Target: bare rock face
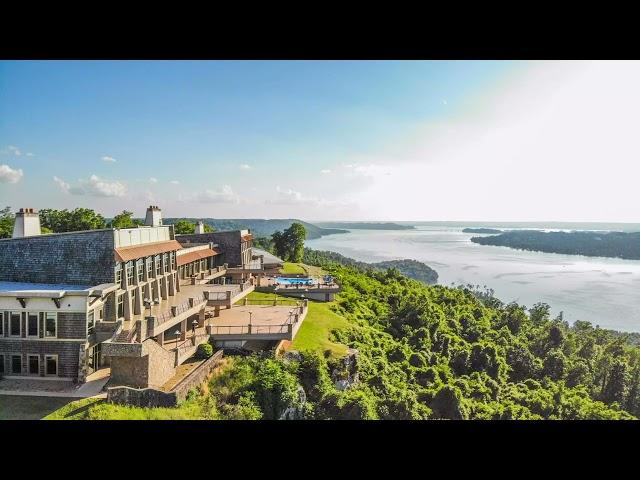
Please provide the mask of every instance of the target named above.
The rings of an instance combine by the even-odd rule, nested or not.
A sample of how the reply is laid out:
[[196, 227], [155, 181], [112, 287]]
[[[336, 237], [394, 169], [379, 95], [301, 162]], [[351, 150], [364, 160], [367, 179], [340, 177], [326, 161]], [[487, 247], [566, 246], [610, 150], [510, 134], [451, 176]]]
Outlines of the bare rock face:
[[304, 419], [304, 409], [306, 402], [306, 394], [302, 386], [298, 386], [298, 398], [294, 405], [290, 405], [289, 407], [285, 409], [279, 419], [280, 420], [300, 420]]
[[331, 377], [334, 382], [334, 386], [340, 391], [347, 390], [359, 382], [359, 376], [357, 370], [357, 363], [358, 353], [357, 349], [349, 348], [345, 357], [341, 360], [341, 364], [331, 372]]

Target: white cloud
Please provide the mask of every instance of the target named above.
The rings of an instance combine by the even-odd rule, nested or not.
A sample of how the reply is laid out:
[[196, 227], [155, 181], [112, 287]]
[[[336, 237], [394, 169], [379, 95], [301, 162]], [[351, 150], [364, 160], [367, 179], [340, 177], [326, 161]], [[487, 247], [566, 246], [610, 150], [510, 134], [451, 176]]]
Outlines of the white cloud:
[[67, 194], [70, 193], [71, 185], [63, 180], [56, 176], [54, 176], [53, 179], [54, 181], [58, 186], [62, 192]]
[[176, 185], [180, 184], [180, 182], [176, 180], [173, 180], [168, 183]]
[[332, 173], [332, 170], [330, 169], [323, 169], [319, 172], [323, 174], [328, 174]]
[[243, 170], [249, 170], [253, 168], [250, 165], [246, 164], [241, 164], [240, 163], [239, 168]]
[[16, 156], [21, 156], [22, 154], [18, 147], [11, 145], [9, 147], [8, 145], [8, 150]]
[[194, 197], [195, 200], [204, 203], [239, 203], [240, 201], [239, 197], [233, 191], [232, 187], [228, 185], [223, 185], [220, 190], [214, 190], [208, 189], [202, 192], [196, 193]]
[[116, 159], [110, 156], [103, 156], [101, 159], [106, 162], [113, 163], [117, 161]]
[[319, 207], [328, 208], [341, 207], [349, 204], [348, 203], [340, 200], [329, 200], [312, 196], [303, 195], [301, 192], [288, 188], [282, 188], [278, 185], [276, 188], [276, 194], [274, 198], [270, 198], [265, 201], [266, 204], [275, 205], [305, 206], [310, 207]]
[[33, 157], [36, 155], [31, 152], [27, 152], [26, 155], [28, 157]]
[[441, 101], [443, 105], [447, 105], [447, 103], [448, 103], [446, 99], [442, 99], [442, 101]]
[[12, 169], [9, 165], [3, 164], [0, 167], [0, 183], [9, 183], [13, 184], [17, 183], [22, 179], [23, 175], [23, 169]]
[[150, 183], [154, 184], [158, 182], [157, 178], [153, 177], [150, 177], [149, 179], [149, 183]]
[[123, 197], [126, 193], [126, 189], [125, 185], [118, 181], [108, 182], [101, 179], [95, 175], [91, 175], [88, 180], [81, 181], [81, 183], [87, 193], [94, 196], [101, 197]]

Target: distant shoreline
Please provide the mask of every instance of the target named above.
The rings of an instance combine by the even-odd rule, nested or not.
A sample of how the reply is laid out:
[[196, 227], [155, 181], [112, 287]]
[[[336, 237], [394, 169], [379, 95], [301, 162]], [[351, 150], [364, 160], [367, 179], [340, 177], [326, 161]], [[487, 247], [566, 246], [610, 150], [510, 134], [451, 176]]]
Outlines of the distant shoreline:
[[502, 246], [514, 249], [571, 255], [581, 255], [589, 257], [596, 257], [615, 258], [629, 260], [640, 260], [640, 232], [633, 233], [617, 232], [544, 232], [532, 230], [508, 231], [497, 235], [470, 238], [472, 242], [482, 245]]

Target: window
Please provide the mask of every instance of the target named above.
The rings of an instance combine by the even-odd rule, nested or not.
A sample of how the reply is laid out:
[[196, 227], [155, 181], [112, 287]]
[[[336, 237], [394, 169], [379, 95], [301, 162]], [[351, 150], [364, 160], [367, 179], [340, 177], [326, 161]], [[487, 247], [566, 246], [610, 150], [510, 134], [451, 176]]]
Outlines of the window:
[[39, 356], [37, 355], [28, 355], [28, 371], [29, 375], [39, 375], [40, 371], [40, 365]]
[[21, 336], [21, 314], [18, 312], [10, 312], [10, 336], [17, 336], [17, 337]]
[[117, 318], [121, 318], [124, 317], [124, 294], [117, 296]]
[[22, 372], [22, 359], [21, 355], [12, 355], [11, 358], [11, 373], [15, 375], [20, 375]]
[[0, 313], [0, 336], [3, 336], [4, 334], [4, 315], [1, 311]]
[[161, 257], [160, 255], [156, 255], [154, 256], [154, 260], [156, 267], [156, 275], [160, 275], [162, 272]]
[[45, 332], [44, 334], [45, 338], [53, 338], [57, 337], [57, 313], [53, 312], [43, 312], [44, 317], [45, 327]]
[[57, 355], [45, 355], [45, 375], [54, 375], [54, 376], [58, 374], [58, 359]]
[[[5, 360], [3, 355], [0, 355], [0, 374], [4, 374], [5, 372]], [[1, 314], [0, 317], [1, 319]]]
[[98, 309], [98, 319], [102, 321], [103, 319], [103, 307], [100, 307], [99, 311]]
[[39, 326], [38, 317], [37, 313], [33, 312], [29, 312], [27, 315], [27, 337], [39, 337]]
[[87, 334], [89, 335], [93, 333], [95, 328], [95, 315], [94, 310], [92, 310], [88, 313], [87, 318]]
[[115, 269], [115, 282], [117, 285], [121, 285], [122, 283], [122, 265], [121, 263], [117, 263]]
[[164, 253], [163, 257], [163, 261], [164, 271], [169, 273], [171, 266], [169, 262], [169, 255], [168, 253]]
[[176, 253], [172, 251], [171, 253], [170, 251], [170, 261], [172, 269], [176, 270]]
[[147, 271], [147, 278], [149, 279], [153, 277], [153, 264], [152, 257], [146, 257]]
[[136, 266], [137, 276], [138, 282], [142, 282], [144, 279], [144, 259], [140, 259], [136, 260]]
[[134, 266], [133, 261], [129, 261], [125, 264], [126, 266], [127, 284], [132, 286], [134, 279]]

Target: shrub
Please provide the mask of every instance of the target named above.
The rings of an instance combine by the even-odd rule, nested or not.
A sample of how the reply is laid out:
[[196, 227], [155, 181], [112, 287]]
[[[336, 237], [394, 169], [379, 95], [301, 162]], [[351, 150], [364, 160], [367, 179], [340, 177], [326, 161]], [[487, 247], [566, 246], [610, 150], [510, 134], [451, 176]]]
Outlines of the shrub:
[[196, 353], [198, 358], [205, 359], [210, 358], [213, 354], [213, 347], [208, 343], [203, 343], [198, 346], [197, 351]]

